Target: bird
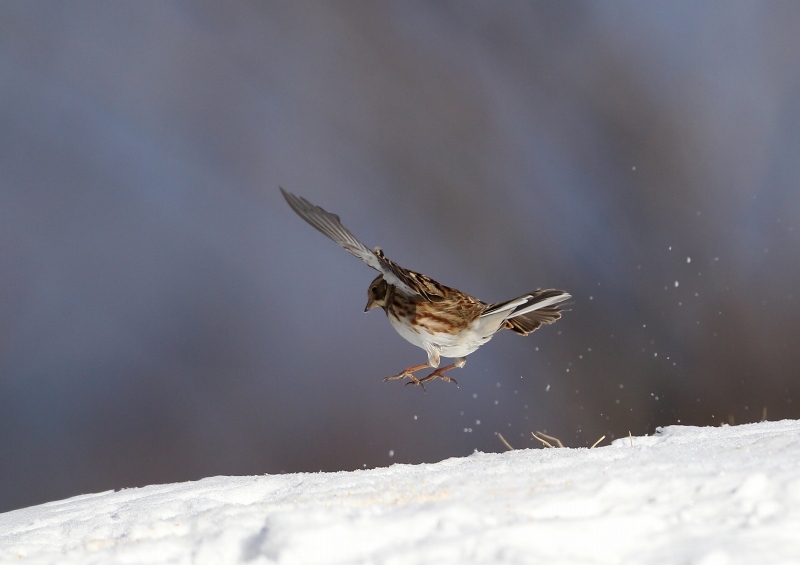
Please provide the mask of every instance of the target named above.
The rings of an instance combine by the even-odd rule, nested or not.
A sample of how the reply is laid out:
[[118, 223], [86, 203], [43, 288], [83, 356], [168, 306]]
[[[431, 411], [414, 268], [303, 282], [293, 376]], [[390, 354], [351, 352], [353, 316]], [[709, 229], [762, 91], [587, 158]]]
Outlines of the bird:
[[[406, 385], [417, 385], [425, 389], [425, 384], [437, 378], [458, 385], [457, 381], [444, 373], [465, 366], [467, 356], [489, 341], [500, 330], [507, 329], [525, 337], [545, 324], [550, 324], [561, 318], [563, 310], [560, 304], [572, 297], [569, 293], [554, 289], [539, 289], [504, 302], [486, 303], [468, 294], [442, 284], [425, 275], [403, 268], [385, 256], [380, 246], [371, 250], [359, 241], [342, 223], [338, 215], [329, 212], [318, 206], [279, 187], [288, 204], [302, 219], [380, 274], [368, 286], [368, 299], [364, 312], [380, 307], [384, 310], [391, 325], [407, 341], [427, 352], [427, 363], [411, 366], [396, 374], [385, 378], [384, 382], [408, 378]], [[417, 378], [414, 373], [432, 367], [433, 372], [422, 378]], [[439, 368], [441, 356], [455, 360], [450, 364]]]

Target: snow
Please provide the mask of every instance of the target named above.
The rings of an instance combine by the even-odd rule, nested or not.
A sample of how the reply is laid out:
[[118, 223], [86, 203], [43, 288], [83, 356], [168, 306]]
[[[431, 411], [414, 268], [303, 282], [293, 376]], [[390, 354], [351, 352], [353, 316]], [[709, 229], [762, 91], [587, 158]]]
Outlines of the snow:
[[0, 562], [77, 564], [108, 563], [304, 563], [327, 564], [374, 563], [399, 564], [428, 563], [623, 563], [722, 565], [732, 563], [800, 563], [800, 421], [782, 421], [713, 428], [670, 426], [651, 436], [618, 439], [609, 445], [592, 449], [530, 449], [449, 459], [436, 464], [402, 465], [350, 472], [209, 478], [194, 482], [103, 492], [0, 514]]

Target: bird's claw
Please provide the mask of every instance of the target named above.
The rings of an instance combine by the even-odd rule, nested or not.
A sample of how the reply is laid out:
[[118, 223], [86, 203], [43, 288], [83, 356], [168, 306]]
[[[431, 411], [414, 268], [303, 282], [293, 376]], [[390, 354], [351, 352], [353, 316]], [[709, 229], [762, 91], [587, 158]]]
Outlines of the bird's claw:
[[404, 384], [406, 386], [410, 385], [421, 386], [424, 392], [428, 392], [427, 391], [423, 383], [418, 379], [411, 377], [414, 379]]

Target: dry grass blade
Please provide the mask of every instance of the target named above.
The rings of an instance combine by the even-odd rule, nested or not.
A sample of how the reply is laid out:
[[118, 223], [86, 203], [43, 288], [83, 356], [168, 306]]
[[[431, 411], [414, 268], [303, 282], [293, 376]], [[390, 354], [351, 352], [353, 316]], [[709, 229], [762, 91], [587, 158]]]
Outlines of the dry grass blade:
[[597, 446], [600, 442], [604, 440], [606, 436], [604, 435], [598, 439], [590, 448], [591, 449], [592, 449]]
[[761, 421], [763, 422], [767, 420], [767, 408], [765, 405], [762, 409], [762, 416]]
[[631, 432], [629, 430], [629, 434], [630, 446], [633, 447], [633, 443], [632, 436]]
[[536, 432], [531, 432], [534, 438], [536, 439], [549, 448], [553, 448], [553, 445], [548, 442], [545, 440], [537, 436]]
[[557, 447], [561, 448], [565, 447], [564, 446], [560, 439], [557, 438], [553, 436], [548, 435], [542, 432], [537, 432], [535, 433], [542, 437], [551, 442], [555, 443]]
[[509, 443], [503, 436], [500, 432], [497, 435], [501, 441], [506, 447], [508, 450], [512, 450], [513, 451], [514, 449]]

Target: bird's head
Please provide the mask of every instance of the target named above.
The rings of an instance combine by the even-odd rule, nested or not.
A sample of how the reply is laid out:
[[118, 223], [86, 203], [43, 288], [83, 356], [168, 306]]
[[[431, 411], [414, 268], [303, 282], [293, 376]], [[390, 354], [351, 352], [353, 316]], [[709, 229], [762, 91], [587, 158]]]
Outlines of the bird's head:
[[380, 307], [385, 308], [388, 289], [388, 284], [384, 279], [382, 274], [376, 277], [370, 284], [368, 291], [368, 301], [364, 311], [366, 312], [376, 307]]

